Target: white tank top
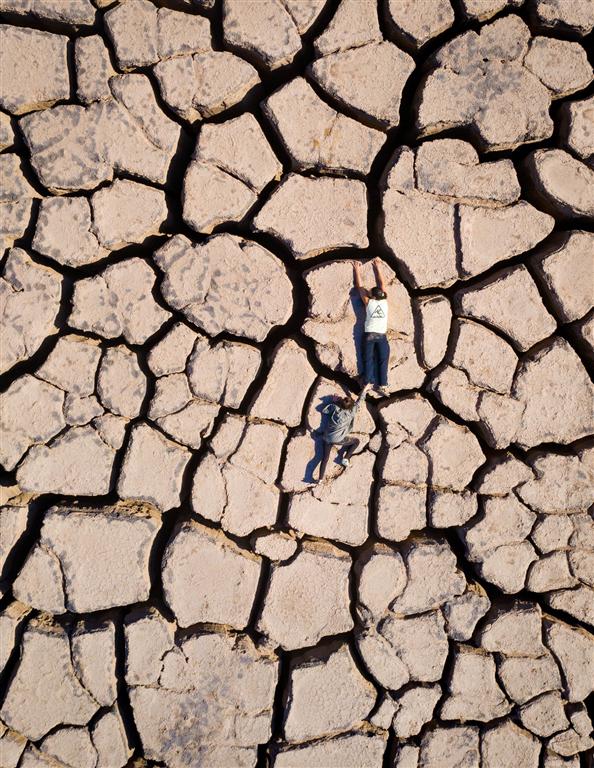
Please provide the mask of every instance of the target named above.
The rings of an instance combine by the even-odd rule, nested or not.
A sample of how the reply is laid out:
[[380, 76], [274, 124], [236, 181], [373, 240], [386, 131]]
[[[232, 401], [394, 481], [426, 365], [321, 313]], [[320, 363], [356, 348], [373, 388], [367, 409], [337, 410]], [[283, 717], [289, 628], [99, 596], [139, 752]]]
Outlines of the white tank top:
[[386, 334], [387, 330], [388, 316], [388, 301], [385, 299], [378, 300], [370, 298], [366, 307], [366, 314], [364, 330], [367, 332]]

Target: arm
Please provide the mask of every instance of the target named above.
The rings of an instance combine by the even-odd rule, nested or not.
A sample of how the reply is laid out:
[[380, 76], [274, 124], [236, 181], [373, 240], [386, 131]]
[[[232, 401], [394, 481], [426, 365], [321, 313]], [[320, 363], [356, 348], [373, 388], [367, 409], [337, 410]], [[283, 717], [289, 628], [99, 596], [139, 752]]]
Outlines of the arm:
[[385, 293], [386, 289], [385, 285], [381, 271], [380, 264], [381, 266], [381, 260], [376, 257], [373, 262], [374, 269], [376, 277], [377, 286]]
[[360, 393], [356, 400], [352, 394], [350, 396], [353, 400], [355, 404], [352, 410], [353, 414], [356, 414], [360, 407], [362, 403], [365, 399], [367, 389], [363, 388]]
[[367, 291], [362, 285], [361, 280], [359, 262], [353, 262], [354, 279], [354, 283], [357, 290], [364, 305], [367, 305], [369, 298]]

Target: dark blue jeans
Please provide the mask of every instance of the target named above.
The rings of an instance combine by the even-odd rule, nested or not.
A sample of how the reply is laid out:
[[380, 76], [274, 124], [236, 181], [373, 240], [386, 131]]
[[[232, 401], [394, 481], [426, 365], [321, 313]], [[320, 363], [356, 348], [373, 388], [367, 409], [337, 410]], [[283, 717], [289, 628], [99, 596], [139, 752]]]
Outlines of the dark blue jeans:
[[375, 383], [381, 386], [387, 386], [388, 367], [390, 351], [390, 347], [386, 335], [382, 334], [375, 334], [364, 333], [364, 374], [365, 382], [371, 384]]

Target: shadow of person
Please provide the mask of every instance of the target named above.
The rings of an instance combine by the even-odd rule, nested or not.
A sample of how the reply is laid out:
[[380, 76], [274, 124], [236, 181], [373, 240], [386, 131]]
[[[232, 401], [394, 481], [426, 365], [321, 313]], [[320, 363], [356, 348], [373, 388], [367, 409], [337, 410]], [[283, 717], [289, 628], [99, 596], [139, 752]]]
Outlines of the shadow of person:
[[315, 482], [314, 473], [317, 468], [321, 463], [324, 455], [324, 440], [321, 432], [312, 432], [312, 437], [314, 441], [314, 455], [307, 464], [304, 473], [303, 481], [307, 483], [311, 483]]
[[[356, 355], [357, 371], [362, 381], [365, 373], [364, 356], [364, 335], [365, 313], [365, 306], [356, 288], [352, 288], [350, 292], [350, 298], [355, 319], [353, 327], [353, 343]], [[371, 384], [376, 383], [374, 379]]]
[[310, 434], [314, 442], [314, 455], [307, 464], [305, 469], [303, 481], [309, 483], [315, 482], [314, 473], [317, 468], [321, 463], [324, 455], [324, 441], [323, 437], [328, 419], [328, 415], [323, 412], [326, 406], [335, 401], [336, 398], [348, 394], [342, 387], [343, 393], [337, 392], [336, 395], [325, 395], [320, 398], [320, 402], [316, 405], [315, 409], [320, 415], [320, 424], [316, 429], [312, 429]]

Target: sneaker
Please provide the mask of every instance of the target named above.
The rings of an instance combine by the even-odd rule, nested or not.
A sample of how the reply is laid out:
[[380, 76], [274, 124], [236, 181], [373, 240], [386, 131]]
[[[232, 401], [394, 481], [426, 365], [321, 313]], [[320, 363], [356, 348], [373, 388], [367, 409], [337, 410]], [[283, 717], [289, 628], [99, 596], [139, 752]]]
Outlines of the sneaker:
[[381, 395], [385, 397], [389, 396], [390, 392], [387, 386], [380, 386], [377, 388], [377, 392]]
[[347, 458], [343, 458], [340, 460], [340, 464], [345, 468], [350, 466], [350, 460]]

